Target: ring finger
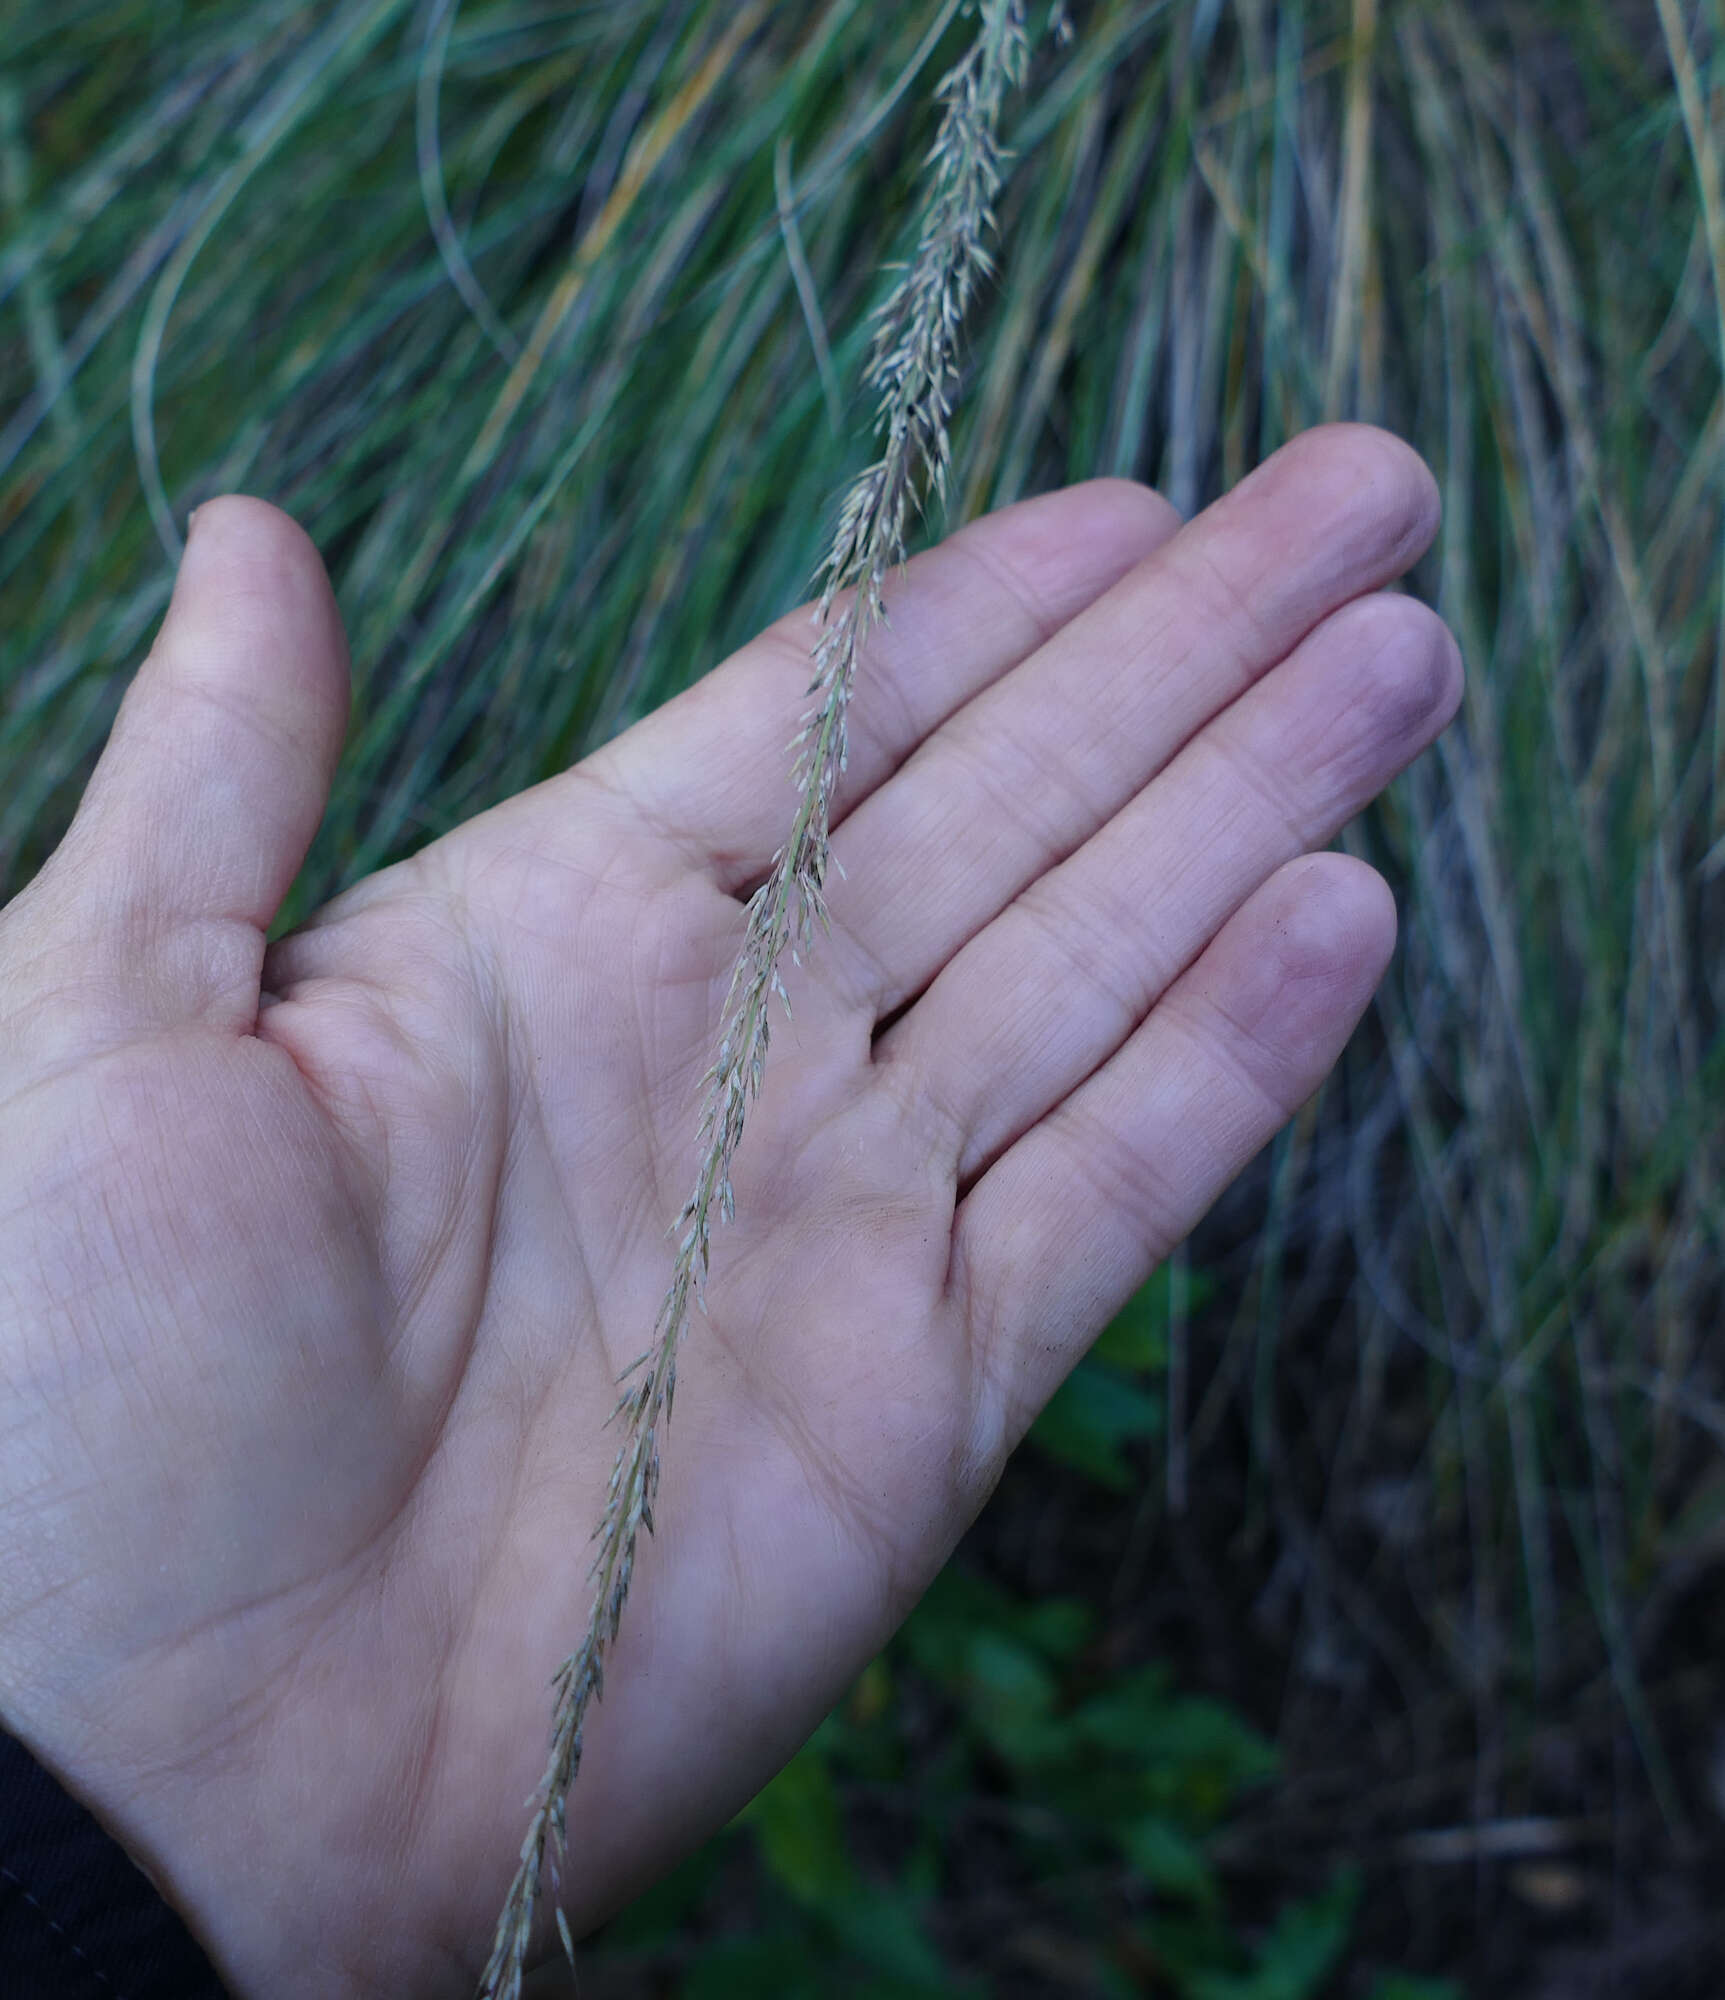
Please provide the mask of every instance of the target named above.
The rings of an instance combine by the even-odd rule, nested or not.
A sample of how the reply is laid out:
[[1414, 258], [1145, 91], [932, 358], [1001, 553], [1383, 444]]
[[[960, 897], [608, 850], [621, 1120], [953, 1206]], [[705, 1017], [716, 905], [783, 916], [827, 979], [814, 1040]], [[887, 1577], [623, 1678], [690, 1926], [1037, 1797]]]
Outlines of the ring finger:
[[877, 1058], [907, 1064], [918, 1102], [932, 1106], [964, 1184], [1106, 1061], [1241, 905], [1285, 862], [1322, 846], [1441, 731], [1461, 699], [1461, 662], [1453, 639], [1435, 614], [1405, 597], [1376, 596], [1334, 614], [1287, 660], [1202, 731], [1160, 776], [1069, 860], [1043, 876], [953, 959], [926, 994], [877, 1044]]

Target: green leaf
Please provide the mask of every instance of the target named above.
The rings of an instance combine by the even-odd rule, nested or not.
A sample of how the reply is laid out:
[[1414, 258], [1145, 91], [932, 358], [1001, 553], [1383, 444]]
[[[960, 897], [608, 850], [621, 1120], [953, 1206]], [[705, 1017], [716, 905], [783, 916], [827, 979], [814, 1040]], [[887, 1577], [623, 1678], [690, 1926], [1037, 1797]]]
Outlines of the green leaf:
[[1028, 1603], [1015, 1608], [1005, 1628], [1054, 1664], [1067, 1664], [1080, 1652], [1095, 1628], [1095, 1614], [1089, 1605], [1074, 1599], [1048, 1599]]
[[1040, 1763], [1060, 1754], [1068, 1742], [1067, 1733], [1055, 1719], [1059, 1690], [1050, 1670], [1030, 1649], [998, 1633], [984, 1631], [973, 1634], [966, 1661], [970, 1719], [992, 1745], [1011, 1764]]
[[1081, 1651], [1094, 1630], [1095, 1615], [1090, 1606], [1077, 1599], [1018, 1600], [994, 1584], [957, 1565], [951, 1565], [937, 1579], [905, 1625], [900, 1638], [918, 1667], [945, 1690], [956, 1692], [964, 1688], [969, 1670], [969, 1650], [978, 1631], [990, 1631], [1027, 1646], [1052, 1664], [1065, 1664]]
[[917, 1903], [902, 1891], [865, 1888], [854, 1894], [836, 1920], [837, 1933], [858, 1961], [891, 1978], [902, 1993], [950, 1994], [954, 1991], [945, 1963], [925, 1933]]
[[[1091, 1349], [1091, 1357], [1132, 1373], [1161, 1373], [1167, 1366], [1171, 1320], [1172, 1262], [1162, 1265], [1102, 1333]], [[1187, 1271], [1185, 1278], [1185, 1306], [1188, 1313], [1198, 1312], [1216, 1294], [1216, 1280], [1206, 1271]]]
[[1215, 1874], [1202, 1848], [1170, 1818], [1156, 1813], [1133, 1821], [1118, 1831], [1117, 1837], [1130, 1865], [1156, 1889], [1207, 1908], [1218, 1899]]
[[826, 1762], [813, 1745], [797, 1755], [739, 1816], [753, 1831], [769, 1873], [799, 1902], [810, 1908], [831, 1911], [845, 1904], [855, 1894], [855, 1875], [845, 1844], [838, 1800]]
[[1121, 1447], [1126, 1443], [1159, 1435], [1163, 1424], [1162, 1399], [1137, 1386], [1123, 1371], [1091, 1358], [1080, 1364], [1031, 1428], [1030, 1439], [1048, 1455], [1112, 1491], [1129, 1491], [1136, 1481], [1133, 1467]]
[[1242, 1977], [1202, 1972], [1188, 1982], [1189, 2000], [1316, 2000], [1340, 1963], [1350, 1937], [1360, 1881], [1353, 1870], [1342, 1870], [1322, 1896], [1285, 1906], [1257, 1953], [1252, 1971]]
[[956, 1564], [950, 1564], [935, 1581], [907, 1621], [900, 1636], [915, 1665], [939, 1687], [950, 1692], [962, 1687], [968, 1648], [978, 1626], [999, 1626], [1003, 1594]]
[[782, 1927], [764, 1934], [721, 1939], [703, 1948], [681, 1988], [681, 2000], [757, 2000], [758, 1995], [770, 1993], [778, 2000], [823, 2000], [823, 1969], [805, 1931]]
[[1129, 1373], [1158, 1373], [1166, 1369], [1168, 1357], [1168, 1335], [1166, 1325], [1143, 1307], [1141, 1293], [1104, 1331], [1089, 1351], [1092, 1359]]
[[1276, 1750], [1230, 1707], [1201, 1697], [1171, 1697], [1166, 1669], [1153, 1665], [1119, 1681], [1081, 1705], [1070, 1718], [1070, 1728], [1088, 1744], [1157, 1779], [1157, 1790], [1170, 1802], [1178, 1801], [1202, 1826], [1213, 1822], [1245, 1789], [1274, 1777], [1280, 1766]]

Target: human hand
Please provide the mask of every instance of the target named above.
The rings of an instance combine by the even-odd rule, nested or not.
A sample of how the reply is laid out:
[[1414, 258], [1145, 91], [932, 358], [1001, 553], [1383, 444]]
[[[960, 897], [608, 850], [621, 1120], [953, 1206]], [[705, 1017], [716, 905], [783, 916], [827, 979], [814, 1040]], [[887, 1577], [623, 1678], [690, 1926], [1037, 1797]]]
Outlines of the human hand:
[[[224, 500], [200, 512], [166, 620], [61, 850], [0, 918], [0, 1715], [151, 1867], [240, 1994], [462, 1994], [481, 1965], [543, 1758], [551, 1671], [585, 1618], [587, 1543], [610, 1465], [616, 1377], [647, 1343], [670, 1266], [666, 1229], [694, 1179], [694, 1113], [750, 889], [791, 813], [785, 749], [807, 684], [808, 615], [799, 613], [597, 755], [355, 887], [273, 947], [264, 937], [322, 813], [347, 710], [344, 643], [319, 561], [301, 533], [260, 502]], [[1432, 613], [1381, 591], [1436, 532], [1434, 485], [1404, 446], [1354, 428], [1309, 434], [1188, 528], [1144, 490], [1104, 482], [1007, 509], [911, 564], [864, 666], [835, 838], [834, 929], [801, 975], [737, 1164], [737, 1201], [683, 1365], [660, 1502], [570, 1807], [569, 1912], [579, 1933], [726, 1818], [793, 1750], [932, 1579], [1032, 1418], [1110, 1315], [1324, 1075], [1366, 1004], [1394, 942], [1390, 894], [1365, 867], [1319, 850], [1450, 718], [1460, 694], [1457, 650]]]

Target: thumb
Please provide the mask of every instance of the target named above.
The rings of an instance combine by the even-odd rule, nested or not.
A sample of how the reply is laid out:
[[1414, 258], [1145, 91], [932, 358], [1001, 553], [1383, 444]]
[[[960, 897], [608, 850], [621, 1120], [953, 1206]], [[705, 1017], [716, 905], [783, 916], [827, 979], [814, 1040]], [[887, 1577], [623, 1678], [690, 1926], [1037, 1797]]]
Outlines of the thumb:
[[349, 694], [346, 643], [326, 573], [311, 540], [286, 515], [256, 499], [230, 497], [209, 502], [195, 514], [169, 610], [154, 647], [127, 693], [71, 831], [55, 863], [83, 921], [86, 948], [123, 975], [129, 1003], [154, 1020], [195, 1017], [247, 1028], [255, 1016], [265, 933], [302, 862], [323, 814], [345, 731]]

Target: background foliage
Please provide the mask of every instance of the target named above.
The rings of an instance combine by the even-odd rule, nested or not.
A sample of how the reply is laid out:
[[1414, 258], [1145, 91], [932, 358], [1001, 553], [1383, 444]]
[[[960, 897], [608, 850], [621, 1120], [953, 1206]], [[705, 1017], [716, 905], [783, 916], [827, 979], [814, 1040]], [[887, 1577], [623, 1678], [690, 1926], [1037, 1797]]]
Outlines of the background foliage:
[[[1015, 122], [997, 293], [978, 313], [958, 438], [955, 513], [1098, 471], [1149, 478], [1191, 510], [1308, 422], [1357, 414], [1411, 436], [1440, 474], [1449, 527], [1421, 582], [1462, 636], [1472, 672], [1464, 723], [1351, 838], [1399, 888], [1406, 946], [1378, 1011], [1336, 1080], [1062, 1394], [941, 1590], [746, 1822], [603, 1947], [593, 1976], [627, 1991], [1172, 1992], [1190, 1996], [1428, 1993], [1383, 1969], [1408, 1964], [1481, 1993], [1716, 1993], [1725, 1981], [1704, 1879], [1718, 1860], [1725, 1395], [1713, 1334], [1721, 1311], [1725, 417], [1719, 0], [1093, 0], [1043, 46]], [[354, 641], [357, 718], [335, 804], [288, 915], [574, 756], [682, 684], [801, 595], [867, 426], [852, 391], [883, 266], [900, 254], [935, 81], [963, 33], [956, 0], [652, 0], [14, 0], [0, 31], [0, 879], [22, 881], [56, 837], [168, 590], [179, 523], [202, 496], [244, 486], [292, 509], [326, 550]]]

